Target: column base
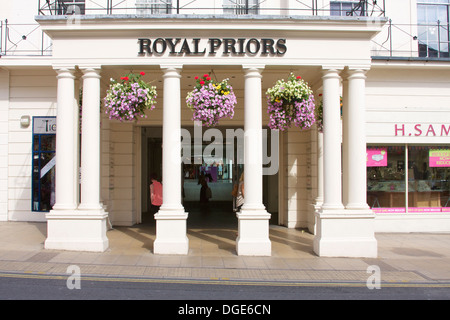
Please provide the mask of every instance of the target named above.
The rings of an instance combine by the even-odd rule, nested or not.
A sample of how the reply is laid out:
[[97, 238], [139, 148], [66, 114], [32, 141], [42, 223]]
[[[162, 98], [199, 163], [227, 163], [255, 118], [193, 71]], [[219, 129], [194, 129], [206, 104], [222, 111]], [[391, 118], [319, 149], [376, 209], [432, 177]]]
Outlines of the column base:
[[317, 223], [317, 233], [314, 239], [314, 252], [321, 257], [362, 257], [373, 258], [377, 257], [377, 241], [374, 234], [375, 220], [375, 216], [371, 210], [326, 210], [322, 208], [316, 215]]
[[170, 210], [166, 211], [160, 209], [158, 213], [154, 215], [156, 222], [156, 238], [154, 242], [153, 249], [155, 254], [187, 255], [189, 250], [189, 240], [187, 237], [187, 221], [188, 213], [181, 211], [174, 211]]
[[93, 211], [73, 210], [52, 210], [46, 215], [47, 221], [47, 238], [44, 244], [45, 249], [65, 250], [74, 251], [104, 252], [109, 246], [109, 241], [106, 235], [107, 229], [107, 223], [108, 213], [101, 209]]
[[238, 255], [243, 256], [271, 256], [271, 242], [269, 239], [269, 222], [271, 215], [264, 210], [247, 210], [243, 209], [238, 213], [236, 214], [238, 221], [238, 236], [236, 240], [236, 250]]

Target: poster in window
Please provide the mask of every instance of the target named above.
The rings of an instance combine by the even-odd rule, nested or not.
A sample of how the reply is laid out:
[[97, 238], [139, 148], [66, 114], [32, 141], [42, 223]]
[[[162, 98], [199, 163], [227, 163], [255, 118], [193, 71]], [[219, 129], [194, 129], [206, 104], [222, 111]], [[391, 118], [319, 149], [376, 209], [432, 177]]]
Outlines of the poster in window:
[[386, 167], [387, 165], [387, 149], [385, 148], [375, 148], [377, 149], [372, 148], [368, 148], [367, 151], [367, 167]]
[[430, 149], [429, 152], [429, 167], [450, 167], [450, 149]]

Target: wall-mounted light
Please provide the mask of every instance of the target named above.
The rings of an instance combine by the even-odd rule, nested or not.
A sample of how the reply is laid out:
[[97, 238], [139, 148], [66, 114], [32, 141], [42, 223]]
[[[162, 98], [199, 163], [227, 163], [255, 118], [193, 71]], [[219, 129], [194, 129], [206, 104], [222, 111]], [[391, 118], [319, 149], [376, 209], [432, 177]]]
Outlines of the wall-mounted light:
[[31, 120], [29, 115], [25, 115], [20, 118], [20, 124], [22, 128], [28, 128], [30, 126]]

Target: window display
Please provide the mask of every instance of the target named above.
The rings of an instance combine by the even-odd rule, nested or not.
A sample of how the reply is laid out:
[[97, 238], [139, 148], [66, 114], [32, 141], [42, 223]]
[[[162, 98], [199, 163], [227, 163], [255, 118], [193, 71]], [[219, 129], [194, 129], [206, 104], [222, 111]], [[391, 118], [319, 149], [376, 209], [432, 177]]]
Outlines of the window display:
[[42, 212], [42, 211], [46, 212], [50, 211], [55, 201], [55, 169], [56, 159], [55, 155], [56, 147], [56, 117], [33, 117], [33, 135], [32, 186], [32, 211]]
[[368, 182], [367, 187], [368, 195], [367, 199], [368, 203], [371, 208], [390, 208], [390, 211], [398, 212], [405, 207], [405, 151], [404, 147], [370, 147], [368, 150], [368, 161], [367, 174]]
[[370, 207], [376, 212], [450, 212], [449, 180], [450, 172], [450, 148], [446, 146], [399, 146], [375, 147], [369, 146], [367, 150], [367, 200]]

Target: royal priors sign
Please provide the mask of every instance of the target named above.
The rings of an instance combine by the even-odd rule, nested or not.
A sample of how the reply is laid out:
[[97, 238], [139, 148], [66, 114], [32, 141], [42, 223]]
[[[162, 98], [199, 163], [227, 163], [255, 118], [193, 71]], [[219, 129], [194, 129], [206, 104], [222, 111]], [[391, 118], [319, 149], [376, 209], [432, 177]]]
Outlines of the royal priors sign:
[[220, 55], [241, 56], [248, 55], [253, 56], [257, 55], [276, 56], [282, 56], [287, 52], [286, 39], [277, 39], [265, 38], [261, 39], [251, 38], [211, 38], [207, 39], [195, 38], [190, 39], [186, 38], [158, 38], [154, 39], [144, 38], [139, 38], [138, 41], [139, 48], [138, 55], [161, 56], [167, 54], [177, 56], [191, 56]]

